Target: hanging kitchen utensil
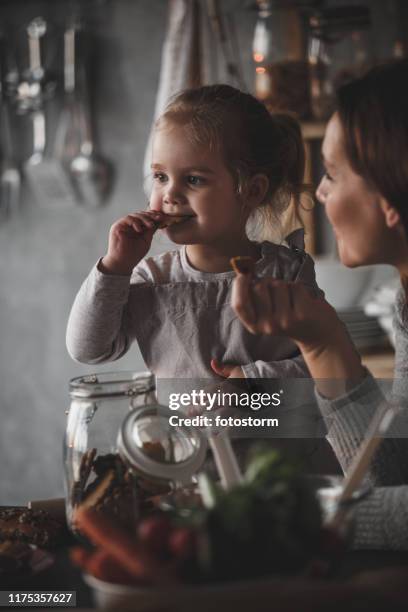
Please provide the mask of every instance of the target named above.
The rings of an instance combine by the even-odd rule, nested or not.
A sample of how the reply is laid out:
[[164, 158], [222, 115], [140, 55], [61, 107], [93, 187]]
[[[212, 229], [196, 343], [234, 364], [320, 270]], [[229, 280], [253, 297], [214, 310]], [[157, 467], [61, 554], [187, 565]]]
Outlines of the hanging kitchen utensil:
[[31, 116], [33, 131], [33, 152], [29, 159], [24, 163], [24, 175], [39, 205], [43, 208], [50, 210], [54, 210], [62, 205], [73, 205], [75, 202], [75, 197], [68, 176], [59, 162], [55, 158], [45, 156], [46, 144], [46, 121], [44, 111], [41, 109], [33, 112]]
[[70, 163], [73, 157], [77, 156], [79, 143], [79, 119], [77, 106], [80, 102], [77, 100], [75, 88], [75, 47], [76, 27], [70, 26], [65, 30], [64, 37], [64, 102], [62, 111], [59, 117], [56, 132], [54, 151], [55, 156], [62, 162], [69, 176], [70, 176]]
[[38, 108], [44, 101], [52, 96], [55, 90], [56, 85], [55, 81], [49, 78], [43, 65], [41, 50], [41, 42], [44, 38], [47, 32], [48, 26], [44, 18], [40, 17], [36, 17], [28, 25], [26, 30], [28, 38], [29, 62], [29, 68], [23, 72], [23, 80], [17, 83], [10, 83], [11, 90], [17, 106], [17, 111], [22, 114]]
[[[75, 196], [67, 174], [59, 161], [55, 157], [46, 155], [47, 137], [45, 111], [40, 93], [32, 106], [34, 110], [31, 115], [33, 134], [33, 153], [24, 165], [25, 177], [40, 206], [50, 210], [62, 205], [71, 205], [75, 203]], [[41, 18], [37, 18], [28, 25], [27, 32], [29, 40], [30, 69], [35, 77], [40, 79], [44, 73], [42, 66], [40, 46], [40, 40], [46, 30], [45, 21]]]
[[8, 110], [8, 104], [4, 99], [0, 103], [0, 127], [1, 149], [0, 191], [0, 220], [5, 220], [9, 218], [18, 210], [20, 202], [21, 184], [20, 172], [16, 165], [14, 159], [11, 134], [10, 118]]
[[79, 138], [78, 154], [70, 160], [70, 175], [79, 201], [83, 206], [97, 207], [103, 204], [111, 190], [113, 175], [113, 166], [108, 160], [96, 152], [93, 135], [86, 73], [83, 64], [77, 65], [77, 73], [80, 77], [79, 89], [76, 85], [75, 72], [75, 28], [70, 28], [65, 34], [66, 78], [66, 82], [72, 89], [72, 96], [74, 96], [74, 112], [77, 123]]

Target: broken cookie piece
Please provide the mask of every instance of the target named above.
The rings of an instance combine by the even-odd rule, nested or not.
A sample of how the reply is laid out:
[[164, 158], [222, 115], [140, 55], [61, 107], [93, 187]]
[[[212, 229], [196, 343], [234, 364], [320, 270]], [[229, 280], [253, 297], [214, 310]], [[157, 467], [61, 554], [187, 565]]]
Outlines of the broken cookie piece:
[[239, 256], [231, 258], [230, 262], [233, 269], [237, 274], [254, 274], [255, 270], [255, 262], [253, 258], [248, 256]]
[[0, 510], [0, 541], [9, 540], [23, 543], [36, 545], [45, 548], [53, 548], [59, 544], [64, 534], [64, 526], [43, 510], [33, 510], [22, 508], [5, 508]]

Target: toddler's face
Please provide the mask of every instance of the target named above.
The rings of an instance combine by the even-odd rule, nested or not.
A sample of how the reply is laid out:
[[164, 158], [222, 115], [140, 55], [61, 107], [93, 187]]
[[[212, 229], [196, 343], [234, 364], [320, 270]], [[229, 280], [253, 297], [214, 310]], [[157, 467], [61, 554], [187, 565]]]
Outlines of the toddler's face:
[[153, 176], [153, 186], [150, 201], [150, 208], [171, 215], [184, 216], [186, 220], [164, 229], [171, 240], [178, 244], [212, 244], [224, 239], [239, 235], [245, 230], [245, 220], [241, 204], [235, 192], [233, 179], [219, 152], [209, 150], [205, 147], [190, 143], [184, 126], [174, 125], [161, 128], [156, 131], [153, 141], [152, 170]]

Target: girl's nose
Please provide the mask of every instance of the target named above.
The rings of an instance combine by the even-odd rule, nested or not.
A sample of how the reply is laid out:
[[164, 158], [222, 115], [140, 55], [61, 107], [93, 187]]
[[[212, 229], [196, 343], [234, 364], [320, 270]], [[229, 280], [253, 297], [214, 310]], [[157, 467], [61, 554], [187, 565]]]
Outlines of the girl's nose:
[[183, 200], [183, 197], [178, 185], [174, 182], [169, 182], [166, 188], [164, 195], [163, 202], [167, 204], [181, 204]]

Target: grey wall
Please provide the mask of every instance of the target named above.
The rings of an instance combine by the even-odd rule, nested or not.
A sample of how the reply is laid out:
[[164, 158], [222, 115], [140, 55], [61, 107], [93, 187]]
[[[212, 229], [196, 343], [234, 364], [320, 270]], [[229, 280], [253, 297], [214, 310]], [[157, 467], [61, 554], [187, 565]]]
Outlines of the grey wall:
[[[0, 228], [0, 504], [21, 503], [32, 499], [62, 494], [62, 473], [61, 452], [70, 378], [96, 369], [71, 362], [65, 348], [65, 331], [68, 314], [76, 292], [92, 265], [105, 252], [109, 227], [116, 219], [130, 211], [145, 207], [142, 164], [154, 106], [159, 73], [161, 49], [165, 29], [167, 0], [118, 0], [104, 3], [102, 8], [95, 11], [95, 42], [99, 51], [95, 101], [98, 131], [102, 150], [115, 162], [117, 173], [114, 194], [105, 208], [93, 211], [65, 207], [56, 202], [54, 211], [43, 211], [26, 189], [20, 212]], [[48, 3], [13, 3], [2, 15], [18, 23], [47, 11]], [[137, 346], [133, 348], [119, 363], [98, 366], [97, 370], [144, 369]], [[241, 30], [247, 37], [252, 30], [254, 15], [245, 11], [241, 17]], [[58, 2], [58, 9], [50, 14], [54, 20], [62, 22], [64, 3]], [[167, 245], [160, 241], [155, 246], [156, 251], [165, 250]], [[244, 55], [249, 66], [249, 47]]]
[[[65, 348], [65, 330], [68, 314], [76, 291], [93, 263], [105, 252], [108, 230], [113, 221], [131, 210], [142, 208], [145, 204], [142, 187], [142, 162], [154, 104], [166, 12], [166, 1], [159, 0], [154, 3], [143, 0], [136, 2], [129, 1], [106, 5], [107, 14], [101, 19], [97, 39], [101, 49], [97, 100], [98, 124], [102, 149], [116, 163], [117, 175], [113, 197], [105, 208], [93, 211], [55, 206], [55, 212], [42, 211], [30, 194], [26, 192], [20, 214], [0, 228], [0, 316], [1, 338], [0, 342], [1, 478], [1, 503], [18, 503], [32, 499], [62, 494], [62, 439], [65, 421], [64, 411], [68, 402], [68, 379], [94, 369], [71, 362]], [[105, 369], [141, 369], [143, 365], [136, 347], [120, 364], [112, 364]], [[31, 7], [33, 17], [39, 10]]]
[[[70, 378], [96, 369], [72, 363], [65, 350], [65, 329], [69, 310], [76, 292], [89, 269], [105, 251], [108, 231], [112, 222], [129, 211], [144, 208], [142, 163], [155, 100], [166, 17], [167, 0], [115, 0], [108, 2], [95, 2], [95, 27], [99, 64], [95, 74], [97, 123], [102, 150], [115, 162], [117, 173], [114, 193], [106, 208], [94, 211], [63, 207], [57, 202], [53, 211], [43, 211], [27, 190], [18, 215], [0, 228], [0, 504], [19, 504], [31, 499], [62, 495], [62, 468], [61, 451]], [[21, 22], [49, 10], [53, 19], [63, 23], [65, 2], [14, 2], [0, 4], [0, 19]], [[230, 5], [235, 7], [246, 78], [251, 83], [250, 51], [255, 15], [247, 11], [244, 0], [231, 0]], [[117, 363], [98, 367], [98, 371], [114, 369], [143, 369], [143, 364], [137, 347], [133, 347], [127, 356]], [[164, 250], [167, 245], [158, 243], [154, 250]], [[388, 3], [375, 2], [377, 13], [380, 6]]]

